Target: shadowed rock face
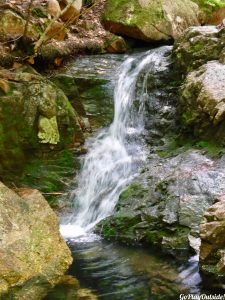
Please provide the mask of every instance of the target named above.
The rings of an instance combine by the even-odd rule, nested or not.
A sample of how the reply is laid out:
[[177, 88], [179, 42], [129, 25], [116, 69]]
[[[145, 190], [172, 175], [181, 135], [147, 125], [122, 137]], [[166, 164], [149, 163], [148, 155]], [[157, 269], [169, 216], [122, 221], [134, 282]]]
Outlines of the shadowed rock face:
[[141, 0], [137, 1], [117, 0], [107, 0], [105, 10], [103, 16], [103, 23], [106, 28], [112, 32], [128, 36], [136, 39], [140, 39], [148, 42], [172, 39], [177, 39], [187, 27], [194, 25], [199, 25], [198, 16], [200, 11], [198, 5], [188, 0], [182, 1], [178, 0], [174, 1], [149, 1]]
[[45, 295], [46, 287], [54, 286], [60, 279], [60, 278], [67, 270], [72, 261], [69, 249], [59, 233], [59, 226], [57, 217], [41, 194], [38, 190], [20, 189], [16, 193], [9, 189], [0, 182], [0, 234], [1, 238], [0, 243], [0, 296], [9, 291], [9, 289], [20, 286], [19, 290], [13, 290], [11, 295], [27, 295], [27, 299], [42, 299], [39, 295]]

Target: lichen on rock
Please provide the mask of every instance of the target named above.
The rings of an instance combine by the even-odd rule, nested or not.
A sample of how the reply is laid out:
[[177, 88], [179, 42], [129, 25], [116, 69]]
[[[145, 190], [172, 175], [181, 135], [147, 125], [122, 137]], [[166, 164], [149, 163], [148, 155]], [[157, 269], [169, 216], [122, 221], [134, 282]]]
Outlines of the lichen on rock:
[[38, 125], [39, 129], [38, 136], [40, 140], [41, 143], [57, 144], [59, 141], [59, 135], [56, 117], [53, 117], [49, 119], [43, 116], [40, 116], [39, 119], [39, 123]]

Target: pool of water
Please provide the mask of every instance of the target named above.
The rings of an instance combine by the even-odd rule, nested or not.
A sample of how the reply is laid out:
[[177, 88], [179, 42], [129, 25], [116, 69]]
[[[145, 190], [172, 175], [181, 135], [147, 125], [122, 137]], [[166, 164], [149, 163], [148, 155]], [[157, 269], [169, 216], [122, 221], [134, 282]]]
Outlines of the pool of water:
[[201, 277], [198, 271], [198, 262], [197, 257], [191, 257], [185, 264], [172, 257], [161, 254], [154, 250], [141, 247], [137, 247], [125, 246], [97, 239], [92, 241], [70, 241], [69, 245], [74, 256], [74, 262], [70, 270], [70, 274], [76, 276], [81, 283], [82, 287], [88, 288], [102, 300], [126, 300], [130, 299], [134, 300], [163, 299], [179, 299], [179, 294], [195, 293], [199, 293], [202, 287], [202, 282]]

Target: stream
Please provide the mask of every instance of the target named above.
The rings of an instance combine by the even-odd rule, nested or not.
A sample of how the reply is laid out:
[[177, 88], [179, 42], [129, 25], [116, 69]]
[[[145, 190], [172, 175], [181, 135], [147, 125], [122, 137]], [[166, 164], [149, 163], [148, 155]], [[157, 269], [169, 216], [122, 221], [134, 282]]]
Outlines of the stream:
[[[81, 83], [81, 97], [89, 117], [93, 123], [102, 124], [91, 137], [87, 139], [85, 146], [89, 152], [81, 159], [82, 169], [76, 178], [77, 184], [70, 193], [70, 198], [72, 205], [71, 212], [61, 217], [61, 233], [67, 241], [74, 256], [74, 262], [70, 270], [70, 274], [75, 276], [80, 282], [82, 287], [90, 289], [100, 300], [116, 300], [179, 299], [180, 294], [192, 293], [196, 294], [205, 291], [205, 285], [198, 271], [198, 257], [194, 256], [188, 259], [175, 259], [159, 253], [153, 249], [146, 249], [142, 247], [121, 245], [103, 240], [93, 231], [96, 224], [112, 213], [120, 194], [132, 181], [139, 173], [144, 166], [147, 153], [144, 137], [144, 127], [145, 101], [152, 99], [146, 88], [146, 83], [149, 73], [166, 70], [170, 59], [168, 54], [171, 47], [166, 46], [144, 52], [139, 52], [129, 55], [104, 55], [84, 56], [78, 60], [69, 68], [68, 72], [74, 75]], [[140, 97], [136, 97], [136, 89], [138, 85]], [[136, 83], [141, 78], [141, 85]]]

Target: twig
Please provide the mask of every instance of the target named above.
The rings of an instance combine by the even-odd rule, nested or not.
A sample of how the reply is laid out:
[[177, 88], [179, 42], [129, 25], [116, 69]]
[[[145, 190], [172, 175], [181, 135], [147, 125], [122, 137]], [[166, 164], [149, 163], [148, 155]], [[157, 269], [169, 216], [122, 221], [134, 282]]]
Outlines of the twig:
[[58, 18], [64, 14], [71, 6], [75, 1], [76, 0], [71, 0], [64, 9], [56, 14], [56, 15], [51, 21], [48, 25], [43, 33], [37, 42], [35, 43], [34, 50], [35, 55], [37, 55], [39, 51], [40, 48], [44, 42], [46, 38], [46, 36], [54, 23], [58, 20]]
[[57, 196], [66, 195], [69, 193], [57, 192], [50, 192], [46, 193], [41, 193], [44, 195], [48, 195]]
[[17, 38], [9, 40], [5, 42], [1, 42], [2, 45], [14, 42], [18, 40], [23, 36], [21, 35], [17, 37]]
[[24, 42], [27, 35], [28, 27], [30, 19], [31, 13], [31, 8], [34, 1], [35, 0], [30, 0], [29, 4], [28, 9], [26, 20], [26, 22], [24, 30], [23, 36]]
[[43, 44], [44, 44], [50, 40], [51, 39], [58, 35], [63, 29], [68, 28], [68, 26], [72, 23], [71, 20], [74, 22], [76, 20], [81, 16], [85, 15], [88, 12], [95, 6], [99, 3], [101, 2], [101, 0], [97, 0], [99, 1], [96, 1], [89, 7], [84, 10], [79, 14], [75, 17], [75, 20], [72, 15], [66, 22], [59, 30], [49, 37], [44, 40]]

